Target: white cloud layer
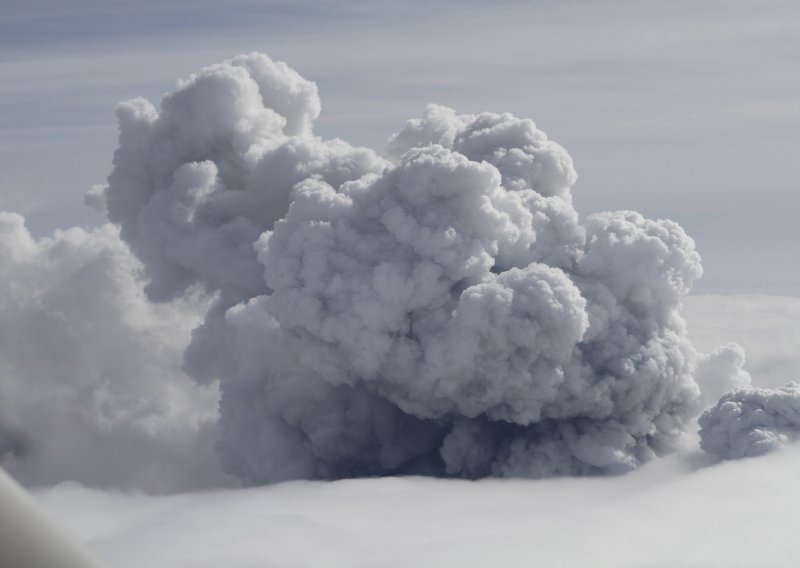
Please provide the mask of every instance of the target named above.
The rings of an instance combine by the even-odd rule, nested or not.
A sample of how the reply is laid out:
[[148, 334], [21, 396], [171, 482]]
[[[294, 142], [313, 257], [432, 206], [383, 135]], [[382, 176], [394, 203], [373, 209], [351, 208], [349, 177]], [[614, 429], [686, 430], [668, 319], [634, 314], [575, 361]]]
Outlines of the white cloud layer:
[[674, 568], [698, 566], [713, 568], [794, 567], [800, 560], [796, 539], [796, 512], [800, 506], [800, 491], [795, 490], [800, 451], [796, 445], [761, 458], [702, 466], [702, 459], [690, 454], [655, 462], [626, 476], [575, 479], [466, 481], [398, 478], [328, 482], [295, 482], [254, 489], [157, 497], [98, 491], [67, 484], [36, 493], [43, 506], [116, 568], [170, 568], [174, 566], [256, 568], [312, 567], [355, 568], [501, 566], [511, 568], [532, 566], [655, 567]]

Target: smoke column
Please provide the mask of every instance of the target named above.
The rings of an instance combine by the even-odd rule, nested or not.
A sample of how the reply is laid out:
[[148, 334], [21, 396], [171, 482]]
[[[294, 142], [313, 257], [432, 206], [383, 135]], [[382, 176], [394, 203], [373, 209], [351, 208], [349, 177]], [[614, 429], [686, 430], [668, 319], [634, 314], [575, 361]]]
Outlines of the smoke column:
[[91, 192], [90, 203], [104, 209], [145, 268], [148, 298], [165, 302], [201, 290], [216, 298], [185, 355], [185, 367], [201, 384], [219, 380], [221, 438], [217, 446], [225, 469], [250, 485], [297, 478], [332, 478], [409, 473], [466, 477], [572, 475], [627, 472], [669, 448], [696, 410], [699, 392], [693, 376], [698, 359], [680, 314], [681, 300], [702, 272], [692, 239], [673, 221], [647, 219], [629, 210], [579, 217], [570, 198], [576, 175], [570, 155], [529, 120], [506, 114], [461, 115], [446, 107], [432, 105], [393, 136], [383, 158], [371, 150], [315, 136], [312, 128], [321, 108], [316, 86], [286, 65], [254, 52], [207, 68], [185, 80], [156, 107], [141, 98], [119, 106], [120, 138], [107, 186]]

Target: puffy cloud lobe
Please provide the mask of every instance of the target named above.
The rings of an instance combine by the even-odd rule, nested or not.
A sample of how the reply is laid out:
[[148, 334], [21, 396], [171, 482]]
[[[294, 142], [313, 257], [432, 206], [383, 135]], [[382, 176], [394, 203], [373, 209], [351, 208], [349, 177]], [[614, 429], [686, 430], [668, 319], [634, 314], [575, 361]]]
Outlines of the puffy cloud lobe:
[[463, 476], [538, 476], [628, 471], [667, 448], [694, 412], [698, 392], [692, 376], [697, 357], [680, 314], [680, 302], [702, 270], [693, 242], [677, 224], [625, 211], [592, 215], [581, 223], [569, 193], [576, 177], [570, 156], [528, 120], [504, 114], [459, 115], [445, 107], [431, 106], [389, 141], [389, 163], [370, 151], [313, 137], [311, 123], [320, 110], [314, 85], [263, 56], [252, 53], [203, 70], [163, 99], [160, 111], [140, 100], [120, 107], [120, 145], [105, 194], [110, 218], [145, 265], [151, 298], [165, 300], [198, 283], [219, 297], [186, 351], [186, 366], [199, 381], [220, 378], [220, 452], [224, 467], [248, 483], [402, 473]]
[[681, 297], [689, 291], [694, 281], [702, 275], [699, 256], [694, 247], [694, 243], [677, 223], [667, 220], [650, 220], [633, 211], [589, 215], [585, 223], [587, 234], [585, 254], [581, 257], [579, 269], [582, 274], [603, 283], [618, 301], [635, 312], [651, 314], [664, 323], [675, 312], [674, 307]]
[[0, 213], [0, 418], [0, 464], [26, 484], [41, 484], [75, 480], [96, 485], [122, 485], [159, 491], [208, 486], [224, 479], [208, 449], [216, 431], [216, 388], [201, 388], [180, 371], [181, 353], [204, 305], [188, 299], [177, 303], [154, 306], [147, 301], [135, 276], [142, 269], [111, 224], [92, 231], [75, 228], [36, 241], [29, 233], [20, 214]]
[[727, 344], [715, 348], [711, 353], [703, 355], [699, 358], [695, 375], [701, 390], [701, 405], [705, 407], [715, 404], [724, 393], [730, 390], [750, 387], [752, 380], [749, 373], [743, 369], [745, 361], [745, 351], [739, 344]]
[[706, 410], [699, 418], [701, 447], [707, 452], [725, 459], [734, 459], [762, 455], [784, 444], [791, 438], [796, 438], [800, 430], [800, 384], [791, 382], [777, 389], [768, 389], [755, 387], [735, 389], [724, 394], [714, 406]]
[[[120, 142], [104, 194], [109, 219], [121, 226], [122, 237], [143, 261], [149, 278], [148, 295], [154, 300], [172, 299], [197, 282], [209, 289], [233, 291], [246, 297], [267, 291], [251, 244], [287, 211], [289, 191], [296, 182], [314, 176], [336, 185], [371, 172], [379, 172], [388, 164], [368, 149], [355, 149], [340, 140], [322, 141], [312, 135], [312, 123], [321, 110], [315, 84], [305, 80], [286, 65], [254, 52], [208, 68], [184, 81], [162, 101], [160, 111], [141, 98], [119, 105]], [[87, 198], [93, 207], [103, 207], [96, 189]]]
[[502, 175], [504, 187], [512, 191], [531, 188], [544, 197], [557, 196], [570, 201], [570, 189], [577, 179], [572, 160], [564, 148], [552, 141], [529, 119], [520, 119], [508, 113], [498, 114], [485, 112], [478, 115], [458, 115], [451, 109], [437, 105], [429, 105], [421, 119], [412, 119], [407, 122], [405, 128], [392, 137], [387, 147], [388, 155], [397, 161], [408, 149], [436, 144], [452, 149], [477, 162], [485, 161], [495, 166]]
[[[286, 217], [259, 242], [259, 258], [265, 267], [265, 278], [273, 292], [265, 304], [286, 332], [320, 339], [304, 343], [308, 367], [318, 361], [325, 366], [316, 371], [327, 380], [349, 384], [362, 380], [372, 384], [407, 412], [423, 418], [436, 418], [451, 412], [476, 416], [489, 411], [493, 417], [525, 422], [538, 419], [548, 383], [560, 381], [561, 367], [589, 325], [584, 300], [562, 270], [534, 263], [493, 275], [494, 259], [501, 247], [518, 245], [509, 239], [525, 232], [509, 228], [510, 220], [501, 208], [508, 205], [494, 169], [439, 147], [408, 154], [399, 167], [377, 180], [343, 186], [341, 193], [315, 183], [301, 187]], [[335, 373], [328, 367], [336, 357]], [[496, 384], [492, 374], [504, 381]]]

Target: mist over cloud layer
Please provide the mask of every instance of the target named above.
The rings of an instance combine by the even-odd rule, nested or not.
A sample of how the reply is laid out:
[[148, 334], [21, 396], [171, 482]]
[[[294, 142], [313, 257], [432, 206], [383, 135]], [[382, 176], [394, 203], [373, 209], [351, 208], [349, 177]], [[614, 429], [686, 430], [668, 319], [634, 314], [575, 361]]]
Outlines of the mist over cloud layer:
[[677, 224], [625, 211], [592, 215], [581, 221], [571, 204], [570, 188], [577, 178], [569, 154], [528, 120], [505, 114], [462, 115], [434, 104], [390, 140], [385, 160], [370, 150], [314, 136], [312, 127], [321, 107], [315, 86], [285, 65], [252, 53], [201, 70], [164, 98], [159, 110], [141, 98], [119, 105], [120, 143], [105, 192], [91, 196], [121, 228], [121, 236], [145, 265], [148, 297], [156, 301], [172, 300], [199, 285], [218, 297], [186, 352], [186, 367], [201, 383], [220, 378], [222, 439], [219, 445], [224, 467], [248, 483], [402, 473], [480, 477], [488, 475], [540, 476], [627, 471], [667, 449], [696, 411], [698, 390], [692, 376], [698, 359], [679, 312], [681, 299], [702, 272], [693, 242]]
[[[738, 343], [746, 352], [746, 366], [754, 384], [761, 387], [777, 388], [800, 376], [800, 328], [797, 324], [800, 319], [800, 297], [753, 295], [689, 295], [683, 301], [683, 314], [690, 323], [689, 334], [693, 343], [700, 352], [713, 352], [722, 344]], [[709, 397], [708, 404], [715, 403], [722, 390]], [[741, 383], [729, 387], [747, 386]]]

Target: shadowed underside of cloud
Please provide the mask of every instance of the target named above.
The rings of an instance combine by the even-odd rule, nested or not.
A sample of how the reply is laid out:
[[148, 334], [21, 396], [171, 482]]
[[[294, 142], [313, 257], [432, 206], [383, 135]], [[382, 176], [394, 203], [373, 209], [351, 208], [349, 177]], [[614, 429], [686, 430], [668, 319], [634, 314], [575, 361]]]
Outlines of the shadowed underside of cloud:
[[386, 160], [370, 150], [313, 136], [313, 122], [321, 110], [316, 87], [286, 65], [252, 53], [201, 70], [164, 97], [159, 110], [141, 98], [119, 106], [120, 140], [106, 189], [91, 194], [144, 265], [151, 300], [168, 301], [200, 286], [217, 297], [186, 352], [186, 367], [200, 383], [220, 379], [223, 466], [248, 483], [402, 473], [462, 476], [540, 476], [628, 471], [668, 447], [694, 413], [698, 390], [692, 376], [697, 360], [679, 311], [681, 300], [702, 270], [692, 241], [677, 224], [626, 211], [596, 214], [580, 221], [569, 194], [576, 176], [569, 154], [528, 120], [505, 114], [462, 115], [434, 104], [390, 139]]

